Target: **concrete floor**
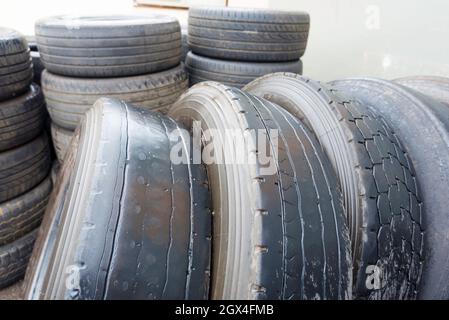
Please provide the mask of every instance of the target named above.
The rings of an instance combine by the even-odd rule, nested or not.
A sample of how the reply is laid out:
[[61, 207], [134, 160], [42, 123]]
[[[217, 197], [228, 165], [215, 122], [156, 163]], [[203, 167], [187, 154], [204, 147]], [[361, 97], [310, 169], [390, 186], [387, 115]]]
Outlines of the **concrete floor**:
[[21, 294], [21, 287], [23, 283], [23, 281], [21, 281], [11, 286], [4, 289], [0, 290], [0, 300], [20, 300], [22, 299]]

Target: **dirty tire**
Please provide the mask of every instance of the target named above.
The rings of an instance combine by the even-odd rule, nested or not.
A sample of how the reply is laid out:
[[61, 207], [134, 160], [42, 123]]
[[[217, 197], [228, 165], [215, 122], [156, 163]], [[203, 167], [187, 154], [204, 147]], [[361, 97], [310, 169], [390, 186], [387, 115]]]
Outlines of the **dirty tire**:
[[251, 62], [240, 62], [220, 60], [199, 56], [189, 51], [186, 61], [186, 69], [189, 75], [190, 85], [205, 81], [215, 81], [231, 87], [241, 88], [253, 80], [264, 75], [276, 72], [289, 72], [302, 74], [302, 64], [301, 60], [290, 62], [265, 63]]
[[182, 64], [172, 69], [158, 73], [132, 77], [101, 79], [72, 78], [56, 75], [44, 70], [42, 77], [42, 87], [45, 97], [46, 105], [53, 122], [58, 125], [69, 130], [74, 130], [84, 114], [98, 99], [105, 96], [118, 99], [157, 111], [165, 112], [188, 87], [188, 77]]
[[51, 173], [50, 173], [52, 184], [55, 185], [57, 181], [59, 172], [60, 170], [61, 165], [59, 161], [57, 160], [56, 159], [53, 163], [51, 170]]
[[411, 77], [400, 78], [393, 81], [402, 85], [410, 88], [428, 96], [436, 100], [449, 106], [449, 78], [445, 77], [429, 76], [415, 76]]
[[92, 78], [130, 76], [157, 72], [174, 67], [180, 63], [181, 55], [181, 35], [179, 22], [175, 18], [159, 15], [145, 15], [111, 16], [59, 16], [42, 19], [36, 22], [35, 29], [37, 42], [42, 61], [46, 69], [53, 73], [67, 76], [80, 77], [94, 77]]
[[190, 50], [188, 44], [188, 32], [186, 29], [182, 29], [181, 32], [181, 36], [182, 52], [181, 61], [184, 62], [185, 62], [187, 55]]
[[297, 61], [304, 54], [307, 43], [310, 24], [309, 14], [302, 12], [287, 12], [255, 9], [208, 7], [194, 7], [189, 10], [188, 25], [188, 43], [191, 50], [196, 54], [221, 59], [244, 61], [270, 61], [274, 62], [281, 61]]
[[42, 62], [40, 55], [40, 53], [36, 51], [31, 51], [30, 53], [33, 65], [33, 74], [34, 74], [33, 78], [33, 82], [38, 83], [36, 84], [41, 85], [41, 75], [45, 68]]
[[414, 260], [421, 253], [423, 267], [420, 285], [418, 291], [418, 299], [449, 299], [449, 240], [447, 236], [449, 232], [449, 215], [448, 211], [449, 203], [449, 163], [441, 159], [449, 159], [449, 109], [444, 105], [424, 95], [395, 83], [377, 79], [349, 79], [334, 82], [338, 89], [344, 92], [348, 96], [361, 101], [370, 107], [372, 111], [381, 115], [388, 122], [400, 139], [414, 166], [416, 173], [417, 181], [420, 186], [423, 212], [421, 225], [424, 231], [420, 234], [414, 233]]
[[[169, 114], [191, 128], [193, 121], [201, 121], [201, 130], [216, 129], [217, 135], [213, 139], [212, 146], [221, 150], [224, 157], [220, 164], [209, 164], [208, 171], [213, 200], [214, 213], [213, 217], [214, 235], [211, 299], [347, 299], [351, 297], [351, 262], [349, 238], [337, 180], [330, 164], [309, 130], [285, 111], [270, 102], [250, 95], [236, 89], [212, 82], [195, 85], [174, 105]], [[274, 155], [273, 130], [279, 130], [279, 155], [271, 159], [273, 172], [265, 171], [256, 152], [256, 135], [244, 134], [252, 130], [260, 130], [268, 139], [263, 146]], [[235, 149], [234, 143], [220, 143], [228, 130], [235, 130], [245, 136], [235, 137], [240, 141], [245, 141], [247, 149]], [[242, 162], [238, 165], [229, 164], [233, 153], [249, 155], [259, 160], [254, 163]]]
[[46, 134], [42, 134], [41, 136], [19, 147], [0, 153], [0, 203], [4, 202], [25, 193], [37, 185], [46, 177], [49, 172], [51, 163], [49, 143]]
[[24, 36], [14, 30], [0, 27], [0, 101], [14, 97], [23, 93], [27, 90], [33, 79], [33, 72], [31, 59], [27, 42]]
[[[103, 99], [98, 101], [88, 113], [82, 124], [76, 131], [63, 165], [43, 223], [27, 278], [26, 297], [32, 299], [204, 299], [208, 297], [211, 232], [211, 218], [210, 201], [205, 166], [188, 164], [173, 164], [170, 160], [170, 150], [177, 145], [186, 156], [185, 135], [180, 142], [169, 140], [169, 133], [180, 133], [180, 128], [173, 120], [155, 112], [137, 108], [114, 99]], [[80, 280], [67, 289], [66, 280], [72, 275]], [[69, 267], [71, 274], [64, 273]]]
[[51, 125], [51, 134], [53, 142], [54, 147], [58, 161], [62, 163], [65, 155], [69, 146], [71, 139], [73, 135], [73, 131], [67, 130], [58, 126], [53, 123]]
[[44, 98], [40, 89], [37, 85], [32, 84], [26, 93], [15, 98], [6, 101], [0, 102], [0, 151], [2, 151], [16, 147], [25, 143], [37, 137], [43, 130], [45, 118], [45, 113]]
[[[415, 299], [419, 280], [422, 257], [415, 249], [413, 235], [422, 233], [420, 199], [413, 167], [398, 138], [382, 118], [376, 115], [362, 104], [347, 98], [332, 87], [295, 74], [278, 73], [257, 79], [245, 87], [245, 91], [267, 99], [279, 105], [300, 119], [314, 132], [336, 171], [342, 190], [351, 238], [354, 268], [354, 297], [358, 299]], [[383, 270], [383, 287], [377, 290], [368, 289], [366, 285], [370, 270], [374, 265]]]
[[0, 288], [4, 288], [22, 279], [25, 273], [30, 256], [32, 252], [37, 233], [37, 229], [15, 241], [6, 245], [0, 247]]
[[50, 177], [47, 177], [44, 181], [28, 192], [20, 196], [0, 204], [0, 212], [3, 212], [0, 216], [0, 246], [5, 245], [14, 241], [35, 229], [40, 225], [43, 215], [52, 187], [52, 183]]

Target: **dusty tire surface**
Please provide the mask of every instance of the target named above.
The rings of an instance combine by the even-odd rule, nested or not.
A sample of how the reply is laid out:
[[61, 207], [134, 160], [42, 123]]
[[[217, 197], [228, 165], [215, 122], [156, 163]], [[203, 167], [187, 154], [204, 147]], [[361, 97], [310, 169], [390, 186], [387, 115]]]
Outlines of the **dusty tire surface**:
[[19, 147], [0, 153], [0, 203], [4, 202], [27, 192], [41, 182], [49, 173], [51, 161], [48, 139], [45, 133], [37, 138]]
[[[212, 82], [197, 84], [183, 95], [168, 113], [191, 130], [193, 121], [201, 121], [201, 130], [216, 129], [212, 142], [213, 150], [222, 150], [223, 160], [208, 163], [208, 175], [211, 187], [214, 212], [213, 219], [213, 249], [211, 299], [351, 299], [351, 263], [349, 237], [337, 181], [330, 164], [312, 135], [299, 121], [277, 106], [265, 100], [252, 96], [237, 89]], [[267, 137], [259, 148], [265, 147], [273, 153], [276, 149], [273, 130], [279, 130], [279, 154], [273, 158], [266, 172], [256, 150], [256, 137], [248, 133], [252, 130], [260, 130], [262, 136]], [[237, 141], [246, 141], [245, 149], [235, 149], [234, 143], [222, 143], [228, 130], [237, 130]], [[254, 162], [244, 161], [237, 164], [232, 162], [232, 154], [245, 155], [256, 158]]]
[[139, 76], [103, 79], [72, 78], [56, 75], [44, 70], [42, 77], [42, 87], [45, 97], [46, 105], [53, 122], [59, 126], [70, 130], [74, 130], [86, 111], [91, 108], [97, 99], [105, 96], [118, 99], [150, 109], [164, 112], [188, 88], [188, 77], [182, 64], [172, 69], [157, 73]]
[[[344, 203], [350, 230], [354, 265], [354, 297], [358, 299], [415, 299], [421, 270], [422, 256], [416, 248], [421, 246], [422, 242], [414, 243], [414, 235], [422, 233], [421, 218], [421, 203], [413, 166], [397, 136], [382, 118], [373, 113], [363, 104], [350, 100], [331, 86], [294, 74], [279, 73], [260, 78], [247, 85], [243, 90], [276, 103], [300, 119], [314, 132], [336, 171], [342, 187]], [[382, 288], [367, 288], [366, 282], [371, 274], [368, 269], [374, 266], [383, 270], [382, 281]]]
[[188, 26], [188, 43], [190, 48], [194, 53], [208, 57], [231, 60], [246, 61], [297, 61], [304, 53], [306, 48], [310, 24], [310, 19], [308, 13], [298, 12], [287, 12], [267, 10], [238, 8], [202, 7], [193, 7], [189, 9]]
[[423, 205], [421, 226], [424, 228], [421, 234], [414, 234], [417, 244], [421, 243], [421, 247], [415, 245], [415, 255], [421, 252], [423, 267], [420, 285], [418, 289], [418, 299], [449, 299], [449, 240], [447, 236], [449, 229], [449, 214], [447, 209], [449, 205], [449, 164], [441, 159], [449, 159], [449, 109], [444, 105], [415, 91], [389, 81], [367, 78], [369, 79], [352, 79], [336, 81], [332, 83], [347, 95], [364, 103], [375, 113], [379, 114], [388, 122], [400, 139], [415, 169], [417, 181], [420, 186]]
[[215, 81], [231, 87], [241, 88], [253, 80], [264, 75], [277, 72], [289, 72], [302, 74], [302, 64], [301, 60], [290, 62], [263, 63], [253, 62], [241, 62], [220, 60], [199, 56], [189, 51], [186, 61], [186, 69], [189, 75], [190, 85], [205, 81]]
[[0, 101], [14, 97], [21, 94], [27, 90], [33, 79], [33, 72], [30, 54], [27, 42], [24, 36], [14, 30], [0, 27]]
[[393, 81], [397, 83], [410, 88], [430, 97], [436, 100], [449, 106], [449, 78], [445, 77], [429, 76], [417, 76], [411, 77], [400, 78]]
[[2, 151], [16, 147], [29, 141], [36, 137], [42, 132], [44, 125], [45, 115], [44, 98], [40, 88], [36, 85], [32, 84], [27, 92], [21, 95], [6, 101], [0, 102], [0, 151]]
[[53, 73], [67, 76], [80, 77], [113, 77], [130, 76], [157, 72], [174, 67], [180, 63], [181, 55], [181, 36], [179, 23], [175, 18], [159, 15], [137, 15], [109, 16], [59, 16], [41, 19], [36, 22], [35, 29], [37, 42], [42, 61], [46, 69]]
[[170, 150], [177, 144], [185, 156], [188, 143], [185, 134], [180, 141], [169, 137], [169, 133], [181, 133], [181, 129], [173, 120], [155, 112], [137, 108], [114, 99], [100, 99], [88, 113], [85, 119], [76, 132], [62, 167], [43, 222], [27, 275], [26, 297], [30, 299], [204, 299], [208, 297], [211, 232], [211, 220], [210, 200], [206, 172], [203, 165], [185, 164], [175, 164], [170, 161]]
[[58, 126], [53, 123], [51, 125], [51, 134], [55, 151], [59, 162], [63, 162], [64, 158], [70, 144], [71, 139], [73, 135], [73, 131], [67, 130]]

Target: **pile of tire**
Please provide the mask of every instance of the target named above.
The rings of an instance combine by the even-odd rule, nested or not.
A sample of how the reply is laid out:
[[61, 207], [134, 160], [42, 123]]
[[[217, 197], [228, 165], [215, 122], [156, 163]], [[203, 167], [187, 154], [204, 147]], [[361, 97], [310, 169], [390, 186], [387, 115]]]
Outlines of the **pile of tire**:
[[35, 31], [36, 41], [41, 60], [45, 68], [41, 80], [48, 111], [52, 120], [52, 135], [58, 159], [62, 161], [74, 130], [87, 110], [91, 108], [94, 102], [102, 96], [113, 97], [158, 111], [164, 112], [188, 87], [188, 78], [181, 60], [182, 50], [180, 24], [175, 18], [158, 15], [130, 15], [128, 16], [59, 16], [42, 19], [36, 22]]
[[33, 67], [27, 41], [22, 35], [12, 29], [0, 28], [0, 289], [10, 285], [21, 279], [24, 275], [31, 252], [36, 238], [37, 230], [41, 222], [52, 187], [52, 183], [49, 174], [51, 163], [50, 145], [44, 127], [46, 116], [43, 96], [39, 86], [33, 83]]
[[302, 12], [287, 12], [257, 9], [249, 9], [225, 7], [194, 7], [189, 10], [188, 25], [188, 46], [191, 51], [187, 55], [185, 64], [190, 77], [190, 86], [203, 81], [216, 81], [232, 87], [241, 88], [246, 84], [258, 77], [275, 72], [289, 72], [302, 74], [302, 61], [300, 60], [306, 49], [310, 24], [309, 14]]

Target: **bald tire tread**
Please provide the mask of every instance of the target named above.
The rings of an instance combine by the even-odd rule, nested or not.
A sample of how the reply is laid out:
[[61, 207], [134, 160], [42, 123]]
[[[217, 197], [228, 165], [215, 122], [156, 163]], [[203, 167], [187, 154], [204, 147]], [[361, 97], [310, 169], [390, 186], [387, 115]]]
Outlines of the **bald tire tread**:
[[227, 60], [268, 62], [289, 61], [297, 61], [304, 54], [307, 43], [310, 24], [309, 14], [302, 12], [287, 12], [268, 10], [236, 8], [204, 7], [194, 7], [189, 10], [188, 25], [188, 43], [191, 50], [195, 53], [203, 56]]
[[51, 126], [51, 133], [54, 147], [58, 161], [62, 163], [64, 159], [66, 153], [69, 147], [71, 139], [73, 135], [73, 131], [67, 130], [52, 123]]
[[397, 83], [417, 91], [434, 99], [449, 106], [449, 77], [433, 76], [413, 76], [411, 77], [406, 77], [393, 80]]
[[[273, 158], [274, 174], [263, 171], [260, 162], [253, 164], [245, 163], [237, 165], [229, 164], [227, 156], [233, 152], [238, 152], [231, 143], [224, 144], [223, 149], [224, 158], [221, 164], [208, 164], [208, 172], [213, 198], [214, 214], [213, 218], [214, 234], [212, 282], [211, 299], [347, 299], [351, 297], [351, 264], [349, 239], [337, 181], [329, 162], [310, 131], [297, 120], [277, 106], [263, 99], [259, 99], [234, 88], [211, 82], [195, 85], [174, 105], [169, 114], [191, 128], [192, 121], [202, 121], [202, 130], [217, 129], [222, 139], [227, 129], [246, 131], [259, 130], [268, 137], [264, 146], [272, 155], [274, 150], [272, 129], [279, 130], [279, 154]], [[247, 135], [247, 149], [240, 151], [254, 153], [256, 142], [252, 135]], [[219, 141], [215, 135], [213, 141]]]
[[[315, 133], [329, 158], [340, 180], [351, 233], [354, 268], [354, 297], [358, 299], [415, 299], [420, 277], [422, 259], [421, 244], [421, 202], [413, 166], [398, 137], [382, 118], [372, 112], [365, 106], [344, 96], [335, 88], [298, 75], [278, 73], [260, 78], [249, 84], [245, 90], [278, 104], [303, 121]], [[372, 274], [368, 266], [375, 266], [382, 270], [382, 287], [367, 288], [367, 284]]]
[[[173, 164], [170, 160], [170, 150], [180, 143], [185, 156], [187, 140], [170, 140], [169, 134], [181, 129], [173, 120], [160, 114], [126, 104], [117, 100], [104, 98], [97, 102], [75, 133], [59, 175], [33, 256], [27, 277], [26, 298], [33, 299], [203, 299], [208, 297], [211, 232], [211, 215], [208, 185], [205, 168], [201, 165], [187, 164]], [[66, 287], [66, 282], [75, 276], [71, 286]]]
[[42, 87], [45, 97], [47, 108], [51, 118], [54, 123], [63, 128], [73, 131], [81, 120], [85, 112], [90, 109], [97, 99], [105, 96], [118, 99], [157, 111], [165, 112], [178, 98], [188, 87], [188, 77], [182, 64], [172, 69], [157, 73], [139, 76], [103, 79], [74, 78], [56, 75], [45, 70], [42, 75]]
[[231, 87], [242, 88], [248, 83], [257, 78], [264, 75], [276, 72], [289, 72], [302, 74], [302, 64], [301, 60], [290, 62], [277, 62], [273, 63], [261, 62], [242, 62], [228, 61], [203, 57], [189, 51], [186, 61], [186, 69], [189, 75], [190, 85], [205, 81], [215, 81]]

